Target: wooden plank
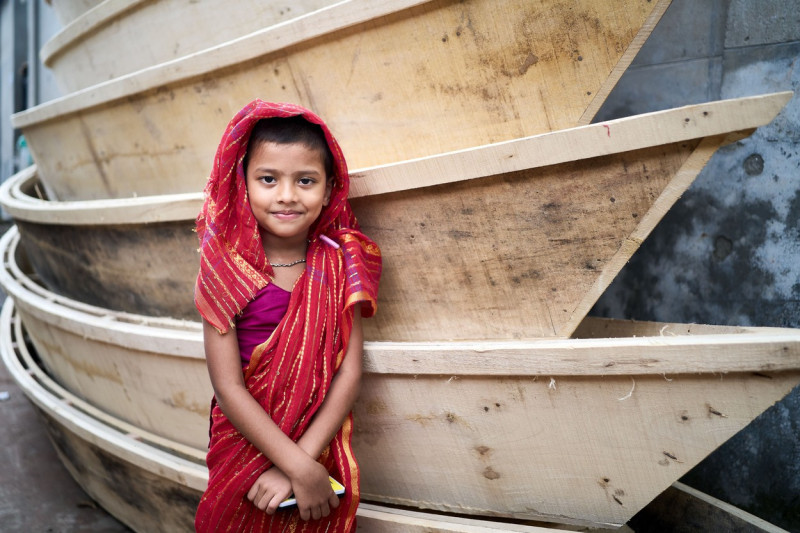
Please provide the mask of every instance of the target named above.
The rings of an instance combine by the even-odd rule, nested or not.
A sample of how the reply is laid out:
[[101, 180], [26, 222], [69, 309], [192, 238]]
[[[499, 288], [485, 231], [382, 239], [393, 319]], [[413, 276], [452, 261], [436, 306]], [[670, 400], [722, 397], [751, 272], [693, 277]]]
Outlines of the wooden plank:
[[505, 532], [554, 533], [562, 530], [545, 527], [510, 523], [433, 514], [417, 511], [402, 510], [363, 502], [359, 507], [358, 516], [358, 530], [371, 533], [496, 533]]
[[342, 145], [351, 168], [364, 168], [509, 140], [575, 126], [657, 3], [637, 0], [611, 4], [582, 0], [566, 5], [557, 0], [509, 0], [501, 11], [489, 0], [413, 2], [363, 2], [352, 0], [223, 45], [107, 82], [15, 115], [15, 125], [23, 129], [51, 198], [65, 200], [107, 198], [201, 191], [220, 135], [231, 116], [256, 95], [267, 99], [293, 102], [310, 107], [326, 119]]
[[[31, 269], [24, 254], [18, 254], [17, 249], [17, 230], [14, 226], [0, 240], [0, 246], [6, 253], [2, 260], [4, 269], [0, 269], [0, 277], [12, 287], [28, 294], [45, 308], [49, 309], [51, 305], [64, 307], [67, 312], [72, 311], [79, 313], [82, 318], [98, 321], [92, 324], [105, 328], [104, 324], [120, 324], [124, 328], [135, 328], [139, 326], [156, 326], [160, 329], [172, 332], [173, 337], [183, 339], [188, 338], [185, 332], [196, 333], [203, 331], [200, 323], [191, 321], [173, 319], [166, 317], [153, 317], [109, 310], [74, 300], [64, 296], [53, 293], [32, 279], [28, 275]], [[175, 351], [175, 345], [169, 348]], [[145, 339], [149, 335], [144, 334]]]
[[668, 7], [671, 3], [671, 1], [657, 1], [652, 12], [643, 25], [639, 32], [631, 42], [605, 82], [599, 89], [579, 120], [577, 125], [586, 125], [590, 124], [610, 93], [629, 66], [644, 44]]
[[471, 182], [462, 182], [352, 200], [352, 205], [364, 232], [380, 244], [384, 260], [379, 299], [379, 313], [364, 325], [369, 340], [424, 341], [453, 340], [496, 340], [570, 336], [589, 294], [598, 297], [597, 284], [608, 284], [636, 249], [630, 237], [656, 221], [644, 216], [657, 202], [676, 198], [662, 195], [664, 190], [687, 182], [681, 170], [693, 164], [695, 140], [489, 177]]
[[19, 220], [17, 224], [26, 254], [42, 283], [61, 294], [86, 303], [106, 308], [146, 315], [198, 321], [199, 315], [193, 303], [193, 292], [199, 266], [198, 244], [194, 228], [194, 219], [180, 221], [143, 224], [135, 227], [94, 225], [86, 227], [64, 225], [34, 224]]
[[304, 0], [287, 3], [248, 1], [229, 2], [186, 0], [112, 0], [104, 2], [67, 26], [45, 43], [40, 53], [43, 62], [53, 73], [63, 93], [67, 94], [133, 72], [182, 57], [308, 13], [336, 2], [338, 0]]
[[203, 193], [199, 192], [115, 199], [76, 201], [52, 201], [44, 199], [45, 195], [38, 178], [36, 165], [32, 165], [0, 184], [0, 203], [9, 215], [16, 220], [27, 222], [61, 225], [74, 225], [87, 226], [145, 224], [180, 221], [185, 222], [193, 221], [201, 209], [203, 201]]
[[[699, 335], [755, 333], [754, 327], [744, 326], [717, 325], [651, 322], [644, 321], [615, 319], [587, 316], [576, 329], [571, 338], [576, 339], [586, 339], [640, 337], [658, 337], [682, 335]], [[757, 330], [763, 332], [777, 332], [785, 328], [778, 328], [758, 327]]]
[[[518, 376], [545, 377], [563, 375], [603, 376], [620, 375], [669, 375], [683, 373], [769, 372], [796, 369], [800, 364], [800, 331], [786, 329], [780, 332], [657, 337], [539, 341], [451, 343], [370, 343], [365, 349], [369, 352], [365, 371], [384, 374], [459, 376]], [[697, 349], [696, 355], [687, 361], [686, 352]], [[671, 333], [665, 324], [667, 334]]]
[[[83, 13], [63, 26], [61, 30], [43, 44], [39, 52], [39, 57], [42, 63], [52, 71], [54, 57], [64, 53], [66, 48], [72, 46], [86, 34], [111, 23], [116, 18], [120, 17], [133, 10], [141, 7], [149, 0], [109, 0], [100, 2], [96, 7]], [[77, 89], [73, 88], [64, 92], [72, 92]]]

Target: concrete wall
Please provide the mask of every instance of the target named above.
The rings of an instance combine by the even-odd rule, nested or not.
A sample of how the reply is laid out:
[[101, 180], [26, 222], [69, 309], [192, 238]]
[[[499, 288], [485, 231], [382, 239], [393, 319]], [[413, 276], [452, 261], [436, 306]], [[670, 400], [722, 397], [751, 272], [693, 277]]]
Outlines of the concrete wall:
[[[737, 325], [800, 327], [800, 104], [797, 95], [771, 124], [761, 128], [751, 137], [719, 150], [684, 196], [662, 220], [591, 311], [595, 315], [649, 320]], [[675, 0], [600, 112], [597, 121], [705, 101], [790, 90], [800, 95], [800, 0]], [[792, 392], [687, 475], [683, 481], [788, 529], [800, 532], [800, 388]]]

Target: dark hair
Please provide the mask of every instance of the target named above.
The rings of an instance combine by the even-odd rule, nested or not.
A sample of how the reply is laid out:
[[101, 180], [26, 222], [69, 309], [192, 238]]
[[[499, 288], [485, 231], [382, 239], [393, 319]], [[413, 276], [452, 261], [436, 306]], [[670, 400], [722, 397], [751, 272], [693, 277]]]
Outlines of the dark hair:
[[333, 180], [335, 175], [333, 157], [323, 132], [319, 126], [308, 121], [299, 115], [291, 117], [276, 117], [258, 120], [251, 133], [243, 163], [245, 172], [246, 173], [251, 152], [254, 148], [264, 143], [287, 144], [301, 144], [310, 150], [317, 151], [321, 154], [327, 180]]

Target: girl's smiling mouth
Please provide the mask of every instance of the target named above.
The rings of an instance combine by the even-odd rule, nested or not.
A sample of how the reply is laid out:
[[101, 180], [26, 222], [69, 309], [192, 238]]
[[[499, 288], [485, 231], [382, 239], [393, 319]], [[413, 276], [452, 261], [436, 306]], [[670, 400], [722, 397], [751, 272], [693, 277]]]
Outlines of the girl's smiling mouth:
[[301, 216], [301, 213], [298, 211], [276, 211], [271, 214], [281, 220], [290, 220]]

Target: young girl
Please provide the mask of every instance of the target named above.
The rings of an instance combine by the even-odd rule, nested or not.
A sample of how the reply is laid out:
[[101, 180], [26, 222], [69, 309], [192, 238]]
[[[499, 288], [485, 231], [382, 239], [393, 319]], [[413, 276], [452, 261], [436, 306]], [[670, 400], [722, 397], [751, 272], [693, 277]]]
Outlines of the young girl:
[[[349, 177], [342, 151], [321, 119], [306, 109], [290, 104], [273, 104], [255, 100], [238, 113], [229, 124], [219, 146], [208, 183], [204, 207], [197, 220], [201, 264], [195, 291], [195, 303], [204, 320], [205, 353], [215, 396], [212, 405], [208, 460], [209, 484], [197, 510], [197, 531], [353, 531], [359, 498], [359, 473], [350, 444], [352, 428], [351, 407], [358, 393], [361, 374], [362, 338], [360, 318], [374, 314], [381, 263], [379, 248], [360, 232], [347, 200]], [[329, 474], [347, 488], [341, 501], [332, 491]], [[293, 493], [298, 507], [279, 511], [278, 504]]]

